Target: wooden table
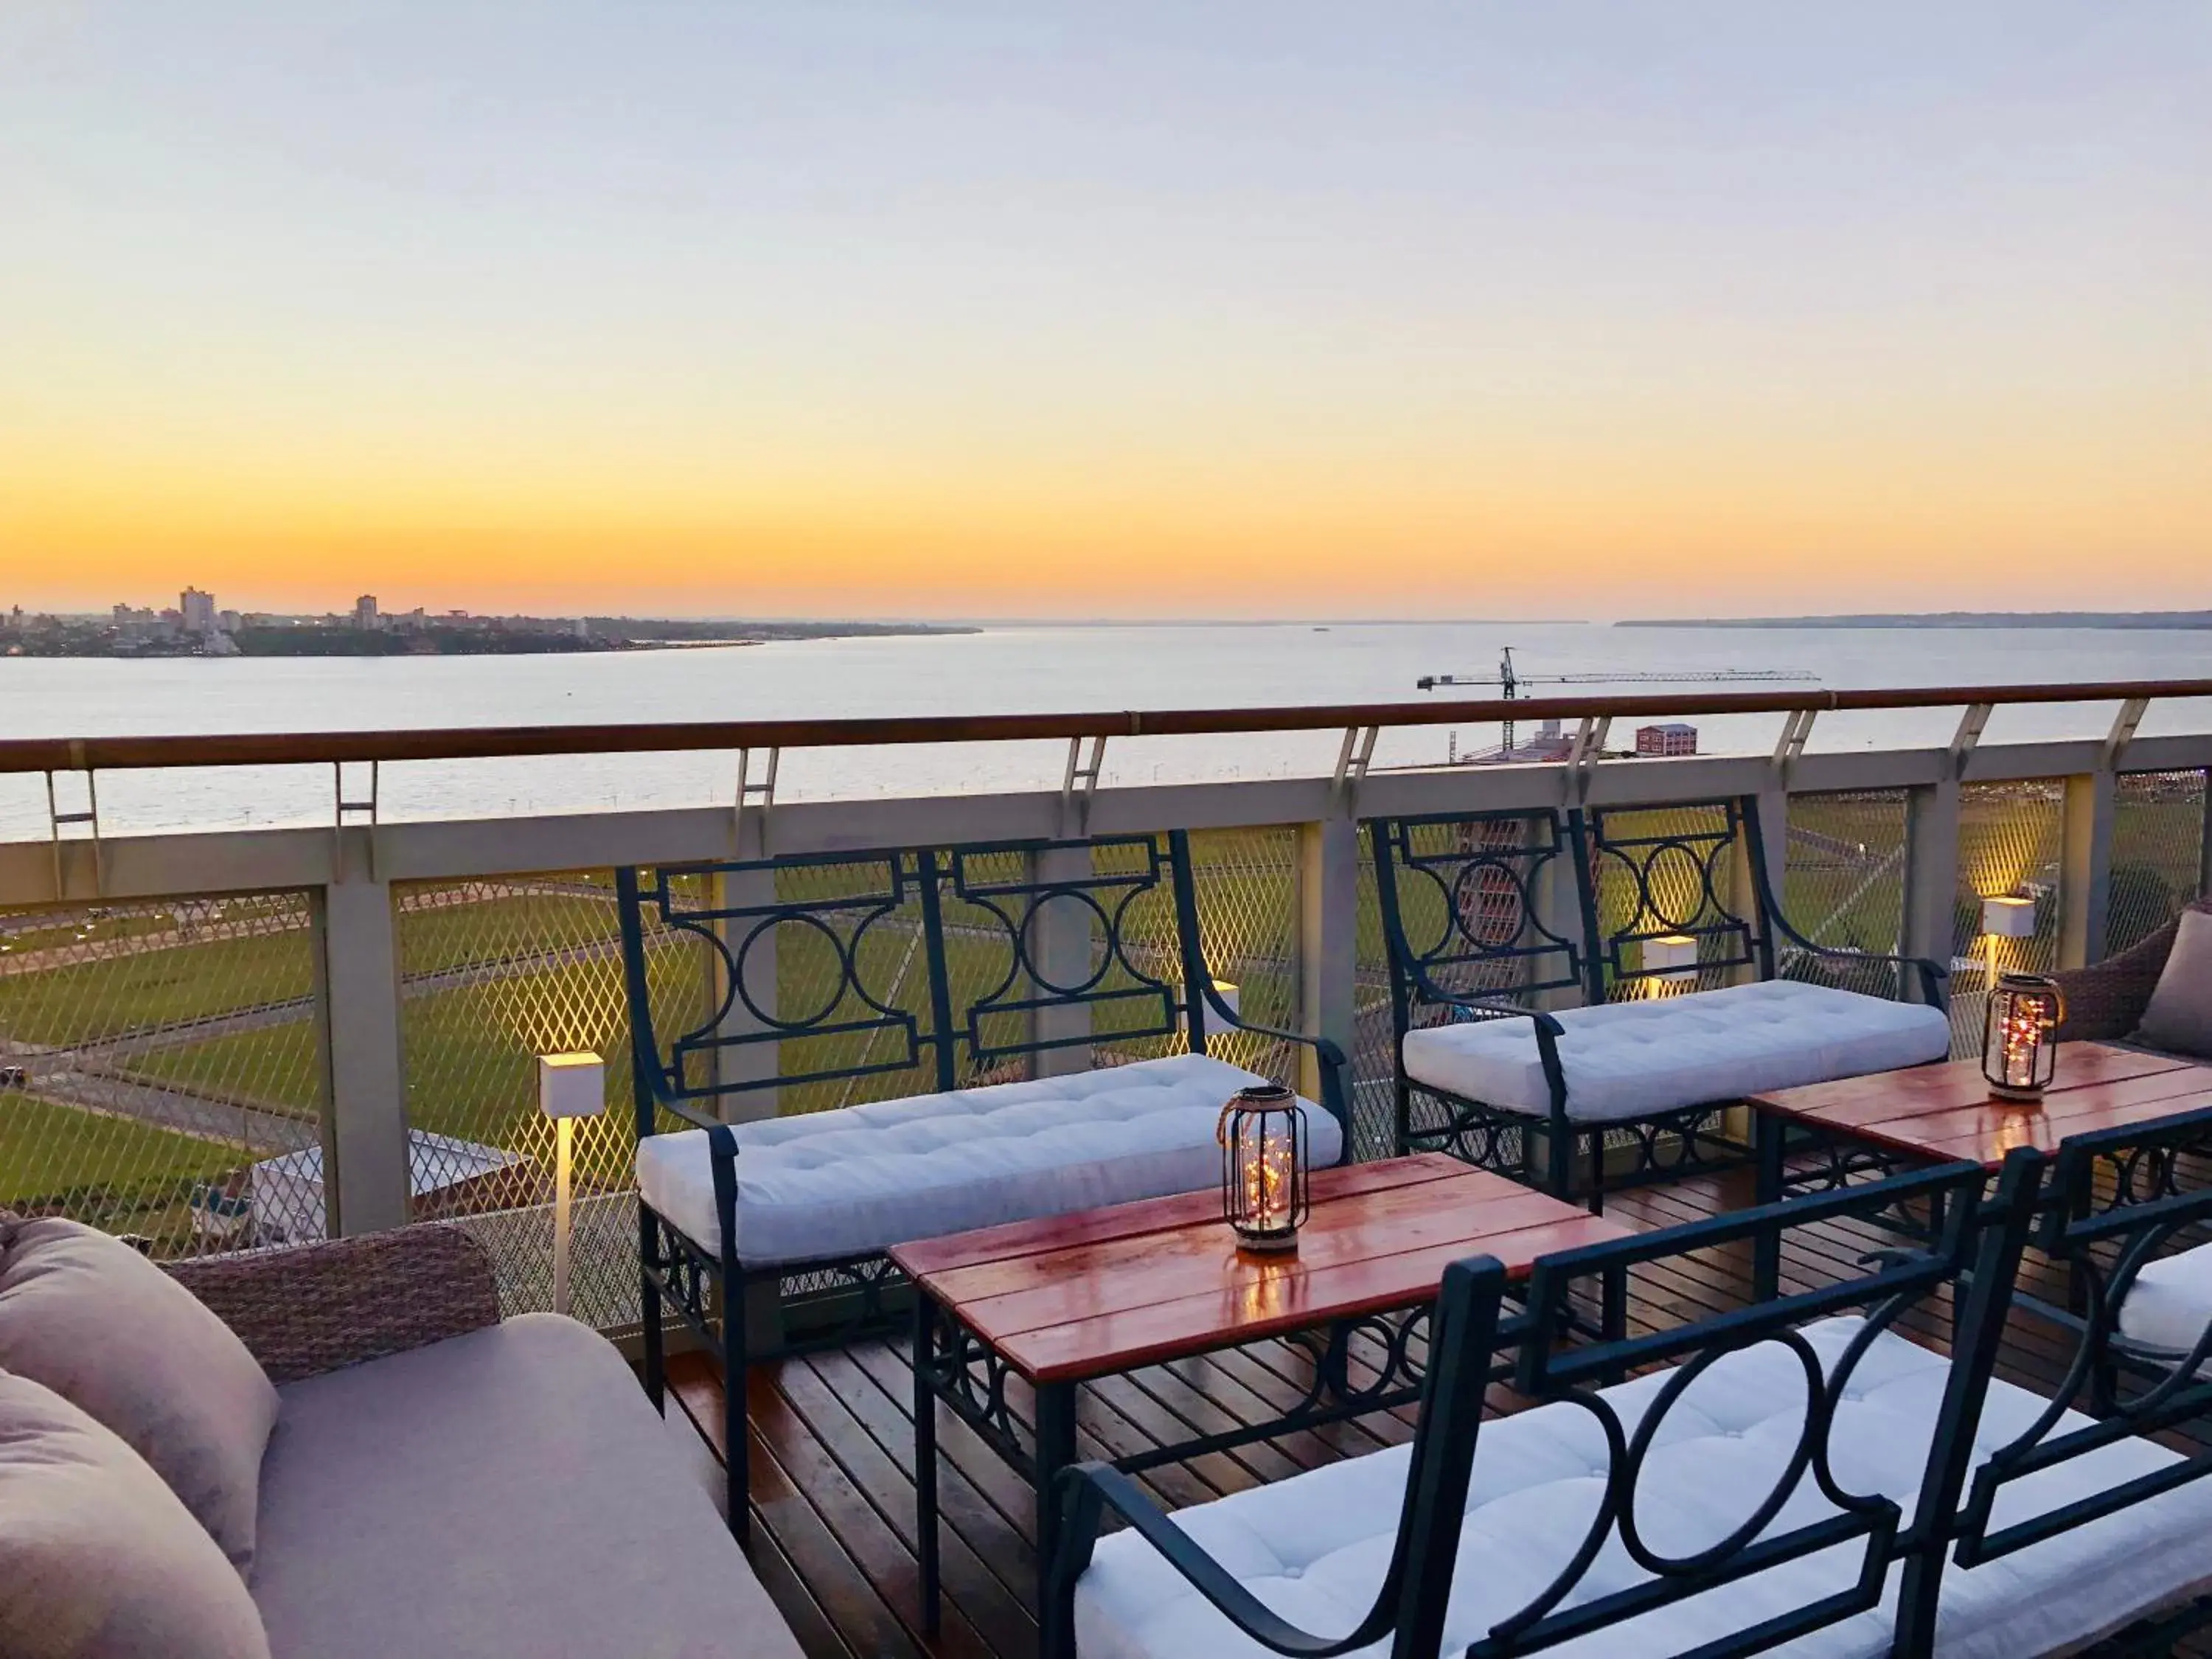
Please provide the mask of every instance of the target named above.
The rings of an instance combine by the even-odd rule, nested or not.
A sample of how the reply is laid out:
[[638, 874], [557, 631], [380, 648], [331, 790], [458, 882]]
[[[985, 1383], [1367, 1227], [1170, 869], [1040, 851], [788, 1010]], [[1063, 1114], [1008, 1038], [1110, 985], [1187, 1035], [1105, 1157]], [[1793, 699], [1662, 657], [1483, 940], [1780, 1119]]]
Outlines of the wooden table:
[[[1164, 1198], [897, 1246], [888, 1254], [916, 1285], [915, 1424], [920, 1550], [926, 1613], [934, 1628], [939, 1578], [934, 1406], [942, 1401], [1029, 1480], [1036, 1495], [1039, 1587], [1051, 1561], [1059, 1517], [1050, 1496], [1054, 1475], [1075, 1460], [1078, 1387], [1127, 1370], [1282, 1335], [1304, 1339], [1316, 1353], [1316, 1377], [1305, 1398], [1278, 1418], [1121, 1459], [1119, 1468], [1137, 1471], [1419, 1400], [1425, 1360], [1414, 1349], [1449, 1262], [1486, 1253], [1518, 1279], [1544, 1254], [1627, 1236], [1631, 1229], [1439, 1153], [1316, 1170], [1310, 1212], [1296, 1254], [1256, 1255], [1237, 1250], [1213, 1191]], [[1612, 1338], [1625, 1329], [1626, 1282], [1615, 1274], [1601, 1288], [1601, 1328]], [[1349, 1339], [1355, 1329], [1372, 1334], [1382, 1352], [1372, 1376], [1352, 1376]], [[1025, 1436], [1007, 1392], [1016, 1376], [1035, 1393], [1034, 1425]]]
[[[1753, 1096], [1758, 1202], [1775, 1202], [1796, 1188], [1829, 1188], [1860, 1173], [1888, 1173], [1899, 1166], [1971, 1159], [1994, 1171], [2008, 1152], [2022, 1146], [2052, 1153], [2070, 1135], [2151, 1122], [2212, 1103], [2212, 1068], [2185, 1059], [2089, 1042], [2061, 1045], [2053, 1083], [2040, 1103], [2014, 1103], [1993, 1097], [1977, 1057]], [[1773, 1295], [1778, 1277], [1778, 1239], [1763, 1240], [1754, 1267], [1754, 1291], [1761, 1298]], [[1808, 1176], [1789, 1176], [1784, 1168], [1790, 1151], [1811, 1146], [1825, 1152], [1827, 1161]]]

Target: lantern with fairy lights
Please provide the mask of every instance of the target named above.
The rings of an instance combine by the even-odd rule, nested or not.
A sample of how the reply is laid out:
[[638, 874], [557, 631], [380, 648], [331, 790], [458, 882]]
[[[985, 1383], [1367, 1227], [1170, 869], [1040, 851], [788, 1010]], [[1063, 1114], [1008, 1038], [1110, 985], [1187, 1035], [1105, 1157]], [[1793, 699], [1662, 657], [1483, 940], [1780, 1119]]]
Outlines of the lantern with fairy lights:
[[1985, 1004], [1982, 1060], [1984, 1073], [1996, 1098], [2031, 1103], [2039, 1100], [2055, 1075], [2057, 1045], [2056, 1032], [2064, 1016], [2063, 1000], [2057, 982], [2042, 975], [2008, 972], [2000, 975]]
[[1223, 1108], [1216, 1133], [1223, 1153], [1223, 1212], [1241, 1249], [1260, 1251], [1295, 1250], [1297, 1231], [1309, 1212], [1308, 1153], [1304, 1114], [1295, 1093], [1279, 1085], [1267, 1084], [1242, 1089]]

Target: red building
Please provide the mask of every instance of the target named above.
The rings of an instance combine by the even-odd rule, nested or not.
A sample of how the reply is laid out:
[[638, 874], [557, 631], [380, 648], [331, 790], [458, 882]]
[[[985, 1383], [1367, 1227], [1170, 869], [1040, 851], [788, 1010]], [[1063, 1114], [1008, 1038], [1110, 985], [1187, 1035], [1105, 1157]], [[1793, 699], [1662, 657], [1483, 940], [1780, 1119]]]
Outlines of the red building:
[[1636, 733], [1636, 751], [1638, 756], [1673, 757], [1677, 756], [1694, 756], [1698, 751], [1698, 734], [1695, 726], [1680, 721], [1641, 726]]

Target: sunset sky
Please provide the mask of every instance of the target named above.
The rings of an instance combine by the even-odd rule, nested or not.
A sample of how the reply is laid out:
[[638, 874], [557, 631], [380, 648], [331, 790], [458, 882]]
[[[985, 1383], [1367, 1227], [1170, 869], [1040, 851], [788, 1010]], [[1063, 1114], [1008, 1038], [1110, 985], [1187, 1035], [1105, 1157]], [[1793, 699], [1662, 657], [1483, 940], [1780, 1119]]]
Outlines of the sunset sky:
[[387, 606], [722, 615], [1606, 617], [1860, 609], [2212, 606], [2212, 8], [2197, 0], [1794, 4], [835, 3], [7, 3], [0, 6], [0, 606], [169, 603], [188, 580], [244, 609], [331, 609], [373, 590]]

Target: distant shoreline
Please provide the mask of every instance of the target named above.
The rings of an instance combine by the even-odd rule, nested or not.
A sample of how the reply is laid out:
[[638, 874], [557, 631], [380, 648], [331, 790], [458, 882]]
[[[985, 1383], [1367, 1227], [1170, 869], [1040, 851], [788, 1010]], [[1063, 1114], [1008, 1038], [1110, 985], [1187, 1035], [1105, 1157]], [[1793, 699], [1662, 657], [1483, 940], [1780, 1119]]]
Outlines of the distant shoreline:
[[0, 624], [0, 658], [154, 659], [191, 658], [222, 659], [404, 658], [558, 654], [748, 646], [836, 639], [972, 634], [981, 630], [961, 624], [838, 622], [812, 623], [702, 622], [597, 617], [563, 621], [530, 618], [447, 620], [417, 623], [404, 619], [369, 629], [332, 623], [289, 623], [189, 633], [173, 626], [156, 632], [120, 628], [99, 618], [36, 617], [27, 626]]
[[2173, 630], [2212, 629], [2212, 611], [2136, 612], [1972, 612], [1905, 613], [1748, 618], [1622, 619], [1612, 625], [1621, 628], [1869, 629], [1948, 629]]

